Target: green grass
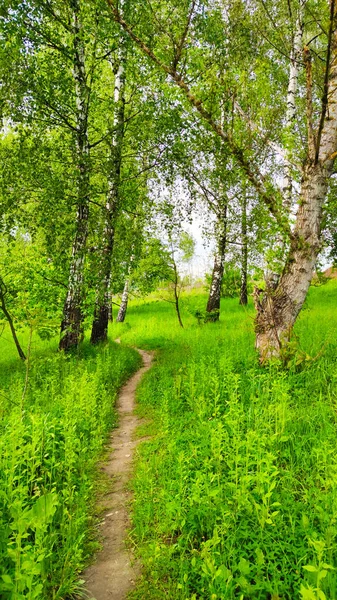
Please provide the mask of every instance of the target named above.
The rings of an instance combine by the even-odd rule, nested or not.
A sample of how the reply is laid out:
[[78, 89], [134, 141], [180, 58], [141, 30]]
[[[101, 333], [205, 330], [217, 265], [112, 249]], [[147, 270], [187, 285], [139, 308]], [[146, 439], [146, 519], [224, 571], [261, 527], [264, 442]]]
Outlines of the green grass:
[[[235, 599], [246, 600], [337, 600], [337, 412], [337, 283], [331, 282], [325, 286], [312, 289], [297, 325], [288, 369], [276, 364], [260, 368], [254, 349], [253, 307], [241, 308], [236, 299], [223, 301], [220, 324], [198, 325], [194, 312], [204, 308], [206, 296], [199, 293], [186, 294], [182, 300], [183, 331], [179, 326], [172, 306], [155, 298], [131, 303], [126, 323], [112, 325], [111, 337], [122, 337], [122, 344], [93, 348], [85, 343], [79, 355], [66, 357], [56, 352], [56, 341], [46, 342], [34, 338], [27, 393], [23, 396], [26, 367], [17, 357], [7, 331], [0, 338], [1, 369], [0, 374], [0, 597], [6, 599], [69, 599], [80, 594], [79, 573], [97, 546], [93, 532], [97, 465], [108, 432], [116, 423], [113, 401], [121, 384], [139, 365], [139, 357], [129, 346], [157, 349], [157, 359], [138, 390], [139, 413], [147, 419], [141, 430], [152, 437], [140, 445], [132, 483], [134, 493], [131, 540], [144, 565], [143, 576], [132, 595], [132, 599], [207, 600]], [[20, 331], [25, 348], [28, 336]]]
[[[0, 341], [0, 411], [1, 415], [0, 434], [0, 598], [13, 600], [30, 599], [47, 600], [73, 598], [80, 590], [79, 573], [97, 546], [93, 536], [95, 488], [97, 484], [97, 461], [101, 455], [108, 432], [116, 423], [114, 402], [118, 388], [140, 364], [140, 358], [135, 351], [113, 343], [96, 349], [85, 344], [80, 354], [75, 356], [65, 356], [56, 352], [56, 341], [43, 342], [34, 337], [27, 391], [23, 395], [26, 367], [17, 357], [8, 332], [4, 331]], [[27, 343], [27, 336], [21, 332], [24, 347]]]
[[140, 414], [151, 421], [147, 428], [153, 439], [140, 445], [133, 481], [135, 495], [131, 538], [144, 565], [143, 577], [132, 597], [138, 599], [194, 600], [198, 599], [333, 600], [337, 598], [337, 340], [336, 282], [330, 282], [324, 287], [311, 289], [306, 305], [297, 324], [292, 358], [287, 369], [275, 364], [263, 368], [259, 366], [254, 349], [253, 310], [239, 307], [236, 300], [223, 300], [220, 323], [199, 326], [191, 313], [204, 304], [204, 296], [186, 296], [183, 301], [184, 330], [180, 329], [171, 305], [161, 302], [131, 304], [125, 325], [114, 325], [113, 335], [120, 335], [124, 343], [159, 350], [155, 364], [140, 386], [138, 393]]

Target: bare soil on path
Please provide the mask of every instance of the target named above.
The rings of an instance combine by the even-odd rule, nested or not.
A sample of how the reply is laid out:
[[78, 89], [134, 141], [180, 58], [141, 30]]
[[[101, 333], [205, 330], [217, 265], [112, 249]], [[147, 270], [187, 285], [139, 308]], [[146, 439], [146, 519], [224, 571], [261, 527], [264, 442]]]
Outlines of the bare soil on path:
[[117, 402], [117, 408], [119, 416], [119, 426], [112, 432], [109, 444], [111, 451], [109, 458], [103, 469], [114, 482], [111, 491], [102, 499], [106, 510], [100, 529], [103, 540], [103, 548], [97, 555], [95, 562], [84, 572], [85, 587], [88, 594], [88, 598], [96, 600], [124, 600], [129, 592], [133, 587], [140, 572], [140, 568], [135, 561], [125, 543], [129, 526], [128, 506], [131, 494], [126, 488], [130, 475], [134, 451], [138, 441], [134, 439], [134, 433], [141, 420], [134, 414], [136, 389], [144, 373], [150, 369], [153, 357], [153, 353], [138, 350], [143, 360], [143, 366], [128, 381], [121, 390]]

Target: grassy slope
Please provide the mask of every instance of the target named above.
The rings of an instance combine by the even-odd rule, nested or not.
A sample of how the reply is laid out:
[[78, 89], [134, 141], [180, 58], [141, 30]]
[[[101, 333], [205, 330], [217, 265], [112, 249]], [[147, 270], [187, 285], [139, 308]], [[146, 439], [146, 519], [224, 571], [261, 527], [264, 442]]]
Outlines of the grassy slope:
[[[160, 349], [157, 361], [139, 389], [140, 413], [153, 419], [147, 430], [153, 434], [152, 440], [141, 445], [134, 478], [135, 497], [132, 536], [145, 567], [143, 580], [132, 597], [142, 599], [274, 599], [337, 599], [337, 593], [337, 564], [337, 454], [336, 450], [337, 340], [336, 281], [311, 291], [306, 306], [296, 327], [300, 348], [289, 370], [274, 366], [259, 368], [254, 351], [252, 310], [239, 307], [236, 300], [223, 300], [221, 323], [199, 327], [191, 315], [194, 307], [202, 305], [205, 299], [197, 295], [186, 298], [183, 312], [186, 328], [180, 331], [171, 305], [161, 302], [131, 306], [125, 325], [114, 325], [114, 335], [120, 334], [125, 343]], [[323, 348], [323, 354], [315, 360], [296, 365], [305, 352], [315, 357]]]
[[[132, 350], [112, 343], [100, 349], [94, 349], [85, 344], [80, 356], [65, 357], [56, 352], [56, 341], [44, 342], [34, 338], [27, 392], [22, 402], [26, 367], [17, 357], [11, 340], [6, 329], [0, 339], [0, 593], [0, 598], [45, 600], [70, 598], [78, 589], [78, 575], [93, 547], [91, 535], [95, 481], [97, 477], [95, 467], [108, 432], [117, 423], [113, 405], [117, 390], [123, 382], [139, 365], [139, 355]], [[25, 346], [28, 340], [20, 334]]]

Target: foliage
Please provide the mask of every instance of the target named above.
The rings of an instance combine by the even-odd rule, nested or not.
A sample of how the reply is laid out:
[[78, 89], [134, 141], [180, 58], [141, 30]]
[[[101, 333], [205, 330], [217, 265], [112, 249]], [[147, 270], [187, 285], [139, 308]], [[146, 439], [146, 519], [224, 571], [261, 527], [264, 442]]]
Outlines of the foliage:
[[[221, 294], [223, 298], [232, 298], [240, 296], [241, 274], [240, 269], [231, 263], [225, 264], [223, 279], [222, 282]], [[208, 285], [208, 289], [211, 282], [211, 274], [206, 274], [206, 281]], [[249, 290], [251, 287], [249, 285]]]
[[172, 275], [172, 271], [170, 267], [170, 255], [167, 249], [158, 239], [152, 238], [144, 243], [142, 256], [132, 274], [132, 281], [133, 285], [141, 294], [146, 295], [155, 290], [160, 284], [162, 282], [168, 281]]
[[231, 267], [230, 265], [226, 265], [224, 272], [224, 275], [222, 285], [222, 297], [237, 297], [240, 292], [241, 274], [239, 268]]

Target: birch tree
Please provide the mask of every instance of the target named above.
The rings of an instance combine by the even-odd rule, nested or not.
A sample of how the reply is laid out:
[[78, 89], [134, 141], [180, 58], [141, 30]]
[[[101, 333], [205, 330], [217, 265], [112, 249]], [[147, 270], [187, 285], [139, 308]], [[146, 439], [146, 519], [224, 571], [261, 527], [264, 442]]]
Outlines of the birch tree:
[[[223, 22], [223, 13], [215, 3], [207, 5], [190, 2], [177, 5], [172, 3], [171, 11], [175, 16], [175, 23], [170, 18], [163, 22], [161, 8], [157, 11], [157, 20], [172, 42], [166, 44], [164, 52], [159, 50], [156, 44], [147, 43], [140, 28], [126, 20], [114, 0], [107, 0], [115, 19], [139, 47], [158, 68], [164, 71], [181, 91], [183, 102], [188, 102], [213, 133], [222, 139], [227, 149], [251, 185], [255, 187], [261, 201], [267, 206], [280, 229], [289, 241], [289, 248], [284, 268], [277, 284], [256, 296], [256, 345], [262, 361], [281, 354], [283, 345], [288, 342], [293, 326], [305, 300], [320, 247], [320, 234], [322, 222], [322, 208], [325, 200], [337, 150], [336, 72], [337, 52], [337, 12], [335, 0], [329, 1], [329, 15], [321, 2], [314, 3], [314, 9], [321, 9], [327, 27], [317, 33], [319, 54], [324, 56], [324, 73], [317, 67], [313, 79], [312, 40], [306, 40], [308, 45], [303, 47], [303, 59], [306, 75], [306, 105], [301, 115], [301, 122], [306, 129], [307, 141], [306, 148], [299, 146], [297, 154], [302, 155], [300, 200], [294, 230], [290, 226], [289, 220], [282, 207], [282, 193], [271, 173], [267, 176], [259, 160], [241, 144], [242, 132], [247, 130], [247, 121], [237, 109], [235, 119], [236, 128], [231, 125], [228, 112], [222, 127], [215, 80], [199, 68], [191, 84], [188, 75], [196, 55], [202, 61], [198, 48], [204, 48], [204, 61], [211, 57], [216, 62], [216, 50], [221, 50], [221, 43], [213, 30], [213, 36], [206, 47], [200, 27], [201, 22], [213, 19], [216, 13]], [[243, 18], [252, 23], [252, 17], [256, 19], [257, 5], [237, 3]], [[287, 152], [265, 132], [265, 142], [283, 160], [287, 160]], [[286, 2], [279, 2], [270, 12], [281, 11], [287, 11]], [[253, 135], [257, 145], [263, 134], [259, 126]], [[241, 95], [253, 89], [248, 79], [246, 88], [239, 91]], [[322, 100], [318, 102], [319, 84], [323, 87]], [[255, 80], [259, 79], [259, 73], [254, 73]], [[253, 39], [252, 47], [259, 41]], [[316, 121], [316, 110], [320, 114]], [[295, 142], [300, 145], [300, 138]]]
[[73, 74], [75, 86], [76, 106], [76, 132], [75, 130], [77, 157], [77, 186], [78, 200], [76, 220], [76, 230], [73, 242], [67, 293], [64, 306], [61, 327], [61, 336], [59, 348], [63, 350], [68, 350], [72, 347], [77, 346], [83, 336], [82, 323], [83, 319], [81, 306], [83, 294], [83, 285], [84, 265], [88, 232], [90, 188], [90, 155], [88, 129], [89, 92], [87, 85], [87, 77], [85, 59], [85, 49], [81, 16], [81, 8], [79, 0], [71, 0], [71, 6], [73, 13], [72, 25], [73, 45]]
[[134, 256], [135, 255], [131, 254], [128, 269], [127, 276], [126, 276], [119, 309], [117, 316], [116, 321], [120, 323], [124, 322], [126, 315], [128, 305], [129, 297], [129, 293], [130, 279], [134, 260]]
[[104, 217], [104, 228], [99, 270], [96, 302], [91, 334], [91, 342], [96, 343], [107, 339], [110, 306], [111, 302], [110, 290], [112, 251], [113, 253], [115, 222], [119, 207], [120, 195], [120, 182], [125, 113], [125, 97], [127, 48], [125, 38], [121, 37], [117, 60], [117, 69], [114, 86], [113, 129], [110, 145], [110, 151], [108, 183], [108, 187]]

